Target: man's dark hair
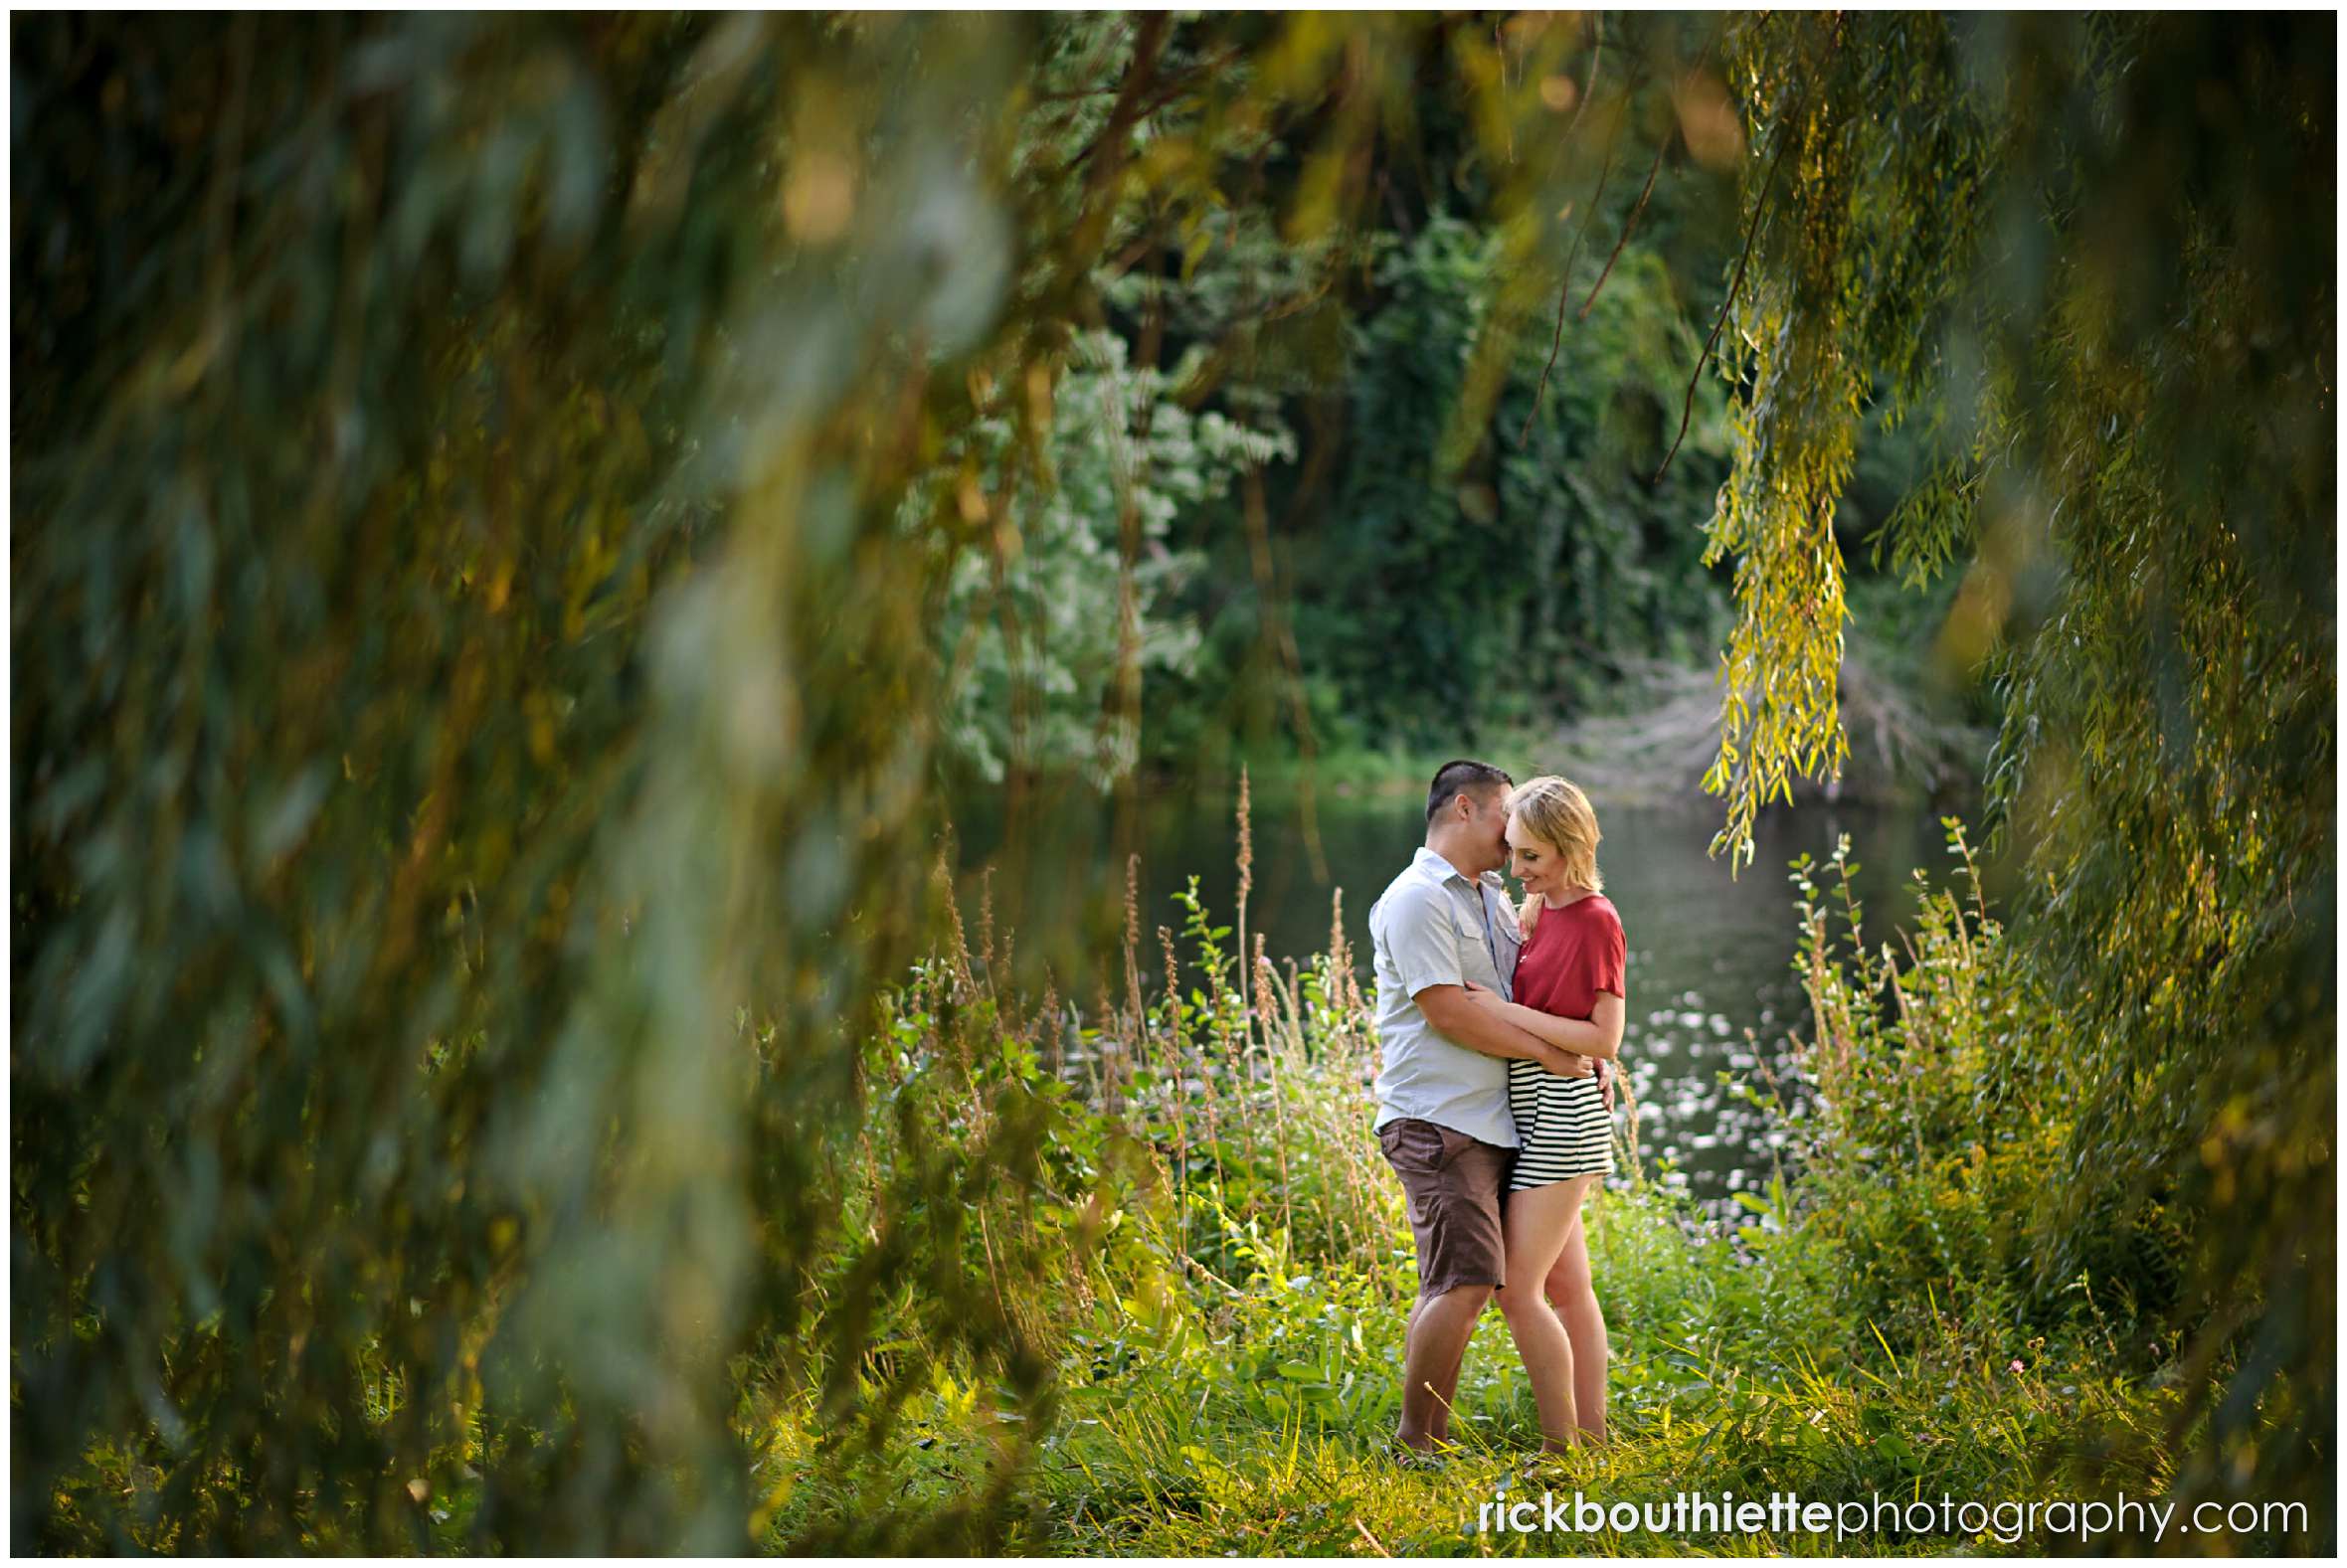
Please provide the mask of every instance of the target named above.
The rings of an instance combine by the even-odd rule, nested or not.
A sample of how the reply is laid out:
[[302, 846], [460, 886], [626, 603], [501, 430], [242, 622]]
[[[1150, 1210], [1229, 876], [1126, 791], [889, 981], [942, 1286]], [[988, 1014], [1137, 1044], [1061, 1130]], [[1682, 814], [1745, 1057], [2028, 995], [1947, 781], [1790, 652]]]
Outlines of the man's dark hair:
[[1503, 770], [1484, 763], [1463, 759], [1449, 762], [1442, 766], [1434, 777], [1428, 796], [1426, 819], [1429, 827], [1454, 797], [1463, 792], [1481, 795], [1494, 788], [1504, 788], [1513, 786], [1513, 779]]

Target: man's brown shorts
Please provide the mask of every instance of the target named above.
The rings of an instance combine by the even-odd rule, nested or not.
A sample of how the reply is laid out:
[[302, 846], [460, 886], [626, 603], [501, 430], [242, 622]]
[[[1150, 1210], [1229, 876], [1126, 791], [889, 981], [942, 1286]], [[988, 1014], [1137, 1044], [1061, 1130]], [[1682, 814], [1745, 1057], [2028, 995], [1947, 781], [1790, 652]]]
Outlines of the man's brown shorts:
[[1420, 1119], [1401, 1118], [1378, 1130], [1379, 1144], [1404, 1185], [1415, 1240], [1421, 1299], [1438, 1296], [1462, 1285], [1504, 1285], [1504, 1250], [1501, 1221], [1501, 1196], [1514, 1152]]

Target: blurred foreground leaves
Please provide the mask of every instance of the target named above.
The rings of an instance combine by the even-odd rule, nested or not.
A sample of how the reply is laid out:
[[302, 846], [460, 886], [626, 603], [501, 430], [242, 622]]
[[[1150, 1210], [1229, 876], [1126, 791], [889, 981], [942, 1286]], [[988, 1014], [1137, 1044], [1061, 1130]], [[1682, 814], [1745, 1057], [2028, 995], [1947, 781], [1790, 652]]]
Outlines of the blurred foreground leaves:
[[[921, 584], [933, 554], [896, 536], [885, 503], [934, 426], [932, 358], [967, 354], [1000, 323], [1011, 255], [1001, 210], [971, 173], [1001, 166], [989, 134], [1020, 62], [1016, 34], [988, 24], [323, 17], [233, 21], [54, 18], [18, 27], [14, 961], [16, 1527], [31, 1542], [92, 1439], [127, 1442], [166, 1479], [143, 1516], [93, 1504], [103, 1544], [271, 1551], [423, 1545], [427, 1494], [469, 1447], [487, 1481], [473, 1538], [504, 1549], [738, 1549], [747, 1515], [725, 1364], [755, 1325], [788, 1318], [827, 1212], [807, 1129], [852, 1109], [849, 1059], [826, 1045], [906, 954], [921, 908], [894, 891], [933, 737]], [[387, 1422], [360, 1421], [359, 1368], [378, 1360], [400, 1392]]]
[[[929, 633], [965, 553], [1000, 545], [993, 512], [949, 483], [907, 531], [901, 502], [978, 421], [1039, 448], [1061, 370], [1112, 254], [1190, 242], [1238, 152], [1296, 137], [1274, 206], [1308, 256], [1368, 198], [1363, 150], [1407, 117], [1420, 68], [1446, 71], [1443, 38], [1410, 21], [1241, 17], [1175, 32], [1169, 19], [179, 17], [50, 17], [15, 23], [12, 1088], [13, 1528], [29, 1546], [260, 1551], [422, 1548], [437, 1495], [480, 1473], [466, 1539], [485, 1549], [733, 1551], [745, 1543], [747, 1449], [730, 1424], [742, 1355], [806, 1362], [805, 1316], [841, 1216], [816, 1135], [857, 1116], [854, 1038], [933, 913], [912, 876], [940, 822], [928, 791], [948, 669]], [[921, 1302], [940, 1347], [1034, 1397], [1039, 1366], [949, 1282]], [[1492, 84], [1489, 134], [1547, 113], [1520, 75]], [[893, 1289], [884, 1226], [848, 1285]], [[1538, 50], [1559, 59], [1586, 39], [1558, 26]], [[986, 1180], [1020, 1180], [1015, 1137]]]

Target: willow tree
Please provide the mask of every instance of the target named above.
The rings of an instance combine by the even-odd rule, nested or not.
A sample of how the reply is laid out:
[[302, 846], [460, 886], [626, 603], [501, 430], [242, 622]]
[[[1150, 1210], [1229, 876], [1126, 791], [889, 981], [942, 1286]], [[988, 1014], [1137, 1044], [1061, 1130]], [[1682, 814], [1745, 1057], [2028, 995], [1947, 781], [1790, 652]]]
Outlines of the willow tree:
[[[964, 180], [1021, 61], [1000, 30], [759, 21], [125, 20], [62, 17], [17, 26], [14, 911], [15, 1525], [28, 1543], [61, 1514], [95, 1522], [97, 1544], [271, 1551], [421, 1544], [451, 1485], [451, 1435], [480, 1434], [483, 1544], [730, 1550], [743, 1540], [726, 1359], [760, 1318], [789, 1314], [792, 1273], [823, 1219], [802, 1116], [847, 1099], [844, 1060], [820, 1043], [905, 946], [918, 909], [874, 892], [913, 824], [930, 733], [920, 604], [886, 569], [907, 557], [870, 503], [960, 384], [918, 372], [991, 339], [1011, 256], [1000, 213]], [[71, 1493], [78, 1464], [96, 1442], [125, 1446], [153, 1486], [129, 1501]], [[740, 1010], [775, 1019], [787, 1047], [754, 1055]]]
[[[973, 465], [908, 522], [904, 503], [982, 422], [1040, 454], [1077, 329], [1098, 319], [1102, 279], [1184, 253], [1241, 191], [1303, 252], [1341, 265], [1379, 138], [1406, 138], [1423, 84], [1459, 95], [1528, 255], [1588, 165], [1586, 136], [1627, 102], [1586, 26], [1242, 15], [1195, 21], [1092, 18], [42, 18], [13, 22], [12, 1352], [13, 1530], [26, 1546], [260, 1551], [426, 1547], [451, 1490], [478, 1492], [466, 1540], [481, 1549], [734, 1551], [746, 1543], [748, 1450], [734, 1423], [744, 1357], [826, 1363], [840, 1428], [874, 1442], [892, 1401], [861, 1398], [860, 1308], [927, 1245], [910, 1220], [845, 1237], [822, 1151], [858, 1115], [855, 1039], [931, 914], [903, 868], [927, 865], [939, 819], [928, 785], [952, 664], [931, 636], [963, 557], [1017, 550], [1018, 484], [1045, 463]], [[948, 1271], [921, 1297], [926, 1345], [1040, 1403], [1049, 1371], [1015, 1322]], [[893, 1209], [954, 1238], [957, 1182], [1019, 1183], [1031, 1165], [1009, 1116], [986, 1170], [912, 1169]], [[1000, 1540], [986, 1511], [871, 1527], [935, 1545]], [[1136, 713], [1137, 638], [1123, 635], [1106, 723]], [[815, 1260], [854, 1258], [814, 1343]], [[1583, 96], [1569, 117], [1540, 92], [1559, 78]], [[1115, 520], [1130, 585], [1139, 512]]]
[[[2328, 1497], [2335, 1469], [2334, 862], [2335, 168], [2333, 22], [2318, 20], [1973, 18], [1832, 13], [1739, 20], [1726, 45], [1752, 143], [1744, 184], [1747, 241], [1732, 281], [1720, 363], [1739, 391], [1736, 466], [1711, 525], [1714, 553], [1734, 560], [1738, 621], [1724, 654], [1722, 744], [1711, 782], [1728, 800], [1721, 846], [1748, 855], [1753, 812], [1799, 775], [1831, 774], [1844, 747], [1835, 702], [1845, 611], [1833, 519], [1864, 414], [1928, 421], [1941, 461], [1875, 543], [1909, 580], [1965, 573], [1942, 652], [1994, 672], [2006, 709], [1991, 775], [1992, 806], [2029, 869], [2013, 934], [2063, 1001], [2016, 1077], [2073, 1108], [2068, 1166], [2035, 1224], [2042, 1288], [2115, 1277], [2189, 1334], [2186, 1420], [2195, 1437], [2179, 1494]], [[2132, 1265], [2129, 1238], [2164, 1207], [2188, 1240], [2180, 1281]]]

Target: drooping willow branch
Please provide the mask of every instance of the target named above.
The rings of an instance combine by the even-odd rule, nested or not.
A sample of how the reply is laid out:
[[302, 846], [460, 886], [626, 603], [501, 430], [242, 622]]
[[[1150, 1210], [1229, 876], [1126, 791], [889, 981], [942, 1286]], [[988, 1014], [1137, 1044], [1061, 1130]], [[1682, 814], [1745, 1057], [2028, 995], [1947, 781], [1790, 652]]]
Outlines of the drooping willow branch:
[[1627, 219], [1617, 243], [1575, 316], [1576, 321], [1585, 321], [1598, 294], [1635, 230], [1653, 189], [1673, 139], [1673, 133], [1667, 133], [1662, 139], [1639, 197]]
[[1749, 261], [1773, 191], [1776, 173], [1790, 144], [1793, 126], [1800, 122], [1796, 114], [1788, 122], [1788, 128], [1771, 162], [1727, 295], [1724, 299], [1688, 385], [1679, 432], [1651, 482], [1659, 485], [1684, 440], [1692, 416], [1692, 407], [1701, 376], [1713, 357], [1719, 335], [1739, 293]]
[[1625, 102], [1622, 114], [1617, 117], [1609, 134], [1597, 184], [1588, 209], [1576, 231], [1561, 270], [1554, 331], [1550, 349], [1519, 438], [1520, 444], [1529, 439], [1531, 429], [1536, 418], [1559, 352], [1571, 285], [1572, 270], [1601, 204], [1614, 162], [1614, 152], [1621, 128], [1628, 115], [1628, 106]]

